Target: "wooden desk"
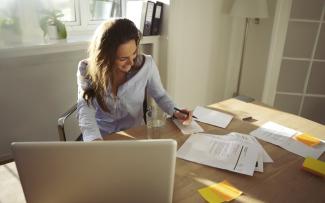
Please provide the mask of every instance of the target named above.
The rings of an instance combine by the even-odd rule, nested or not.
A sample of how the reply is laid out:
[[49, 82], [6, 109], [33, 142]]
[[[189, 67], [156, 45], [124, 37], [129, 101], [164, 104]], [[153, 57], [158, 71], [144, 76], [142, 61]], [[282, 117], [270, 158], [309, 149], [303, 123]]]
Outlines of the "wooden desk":
[[[281, 148], [263, 141], [259, 141], [275, 162], [274, 163], [264, 164], [264, 173], [255, 172], [253, 177], [248, 176], [202, 165], [179, 159], [177, 159], [176, 168], [173, 202], [178, 203], [205, 203], [196, 190], [208, 185], [225, 180], [229, 181], [235, 186], [242, 190], [245, 193], [233, 202], [247, 202], [251, 203], [272, 202], [302, 202], [325, 203], [325, 179], [313, 175], [300, 169], [304, 159]], [[243, 133], [248, 133], [264, 123], [268, 121], [273, 121], [288, 127], [304, 132], [308, 132], [320, 138], [325, 140], [325, 126], [300, 117], [251, 103], [246, 103], [234, 99], [230, 99], [210, 106], [212, 108], [220, 110], [234, 115], [235, 117], [227, 128], [223, 129], [201, 123], [200, 124], [206, 132], [220, 135], [235, 131]], [[14, 176], [18, 175], [14, 166], [14, 162], [0, 167], [0, 202], [13, 203], [19, 203], [24, 202], [22, 191], [17, 177], [13, 177], [5, 184], [1, 184], [1, 179], [2, 171], [10, 172]], [[116, 134], [105, 136], [105, 140], [128, 139], [147, 139], [146, 130], [145, 125]], [[165, 127], [161, 129], [160, 135], [154, 138], [170, 138], [175, 139], [178, 143], [178, 148], [182, 145], [188, 137], [182, 134], [172, 122], [168, 121]], [[238, 119], [247, 113], [254, 118], [249, 122]], [[324, 153], [319, 159], [325, 160]]]
[[[252, 177], [194, 163], [177, 158], [176, 169], [173, 202], [178, 203], [203, 203], [205, 202], [198, 193], [197, 190], [208, 185], [225, 180], [229, 181], [235, 186], [242, 190], [245, 193], [233, 202], [294, 202], [314, 202], [325, 203], [325, 179], [313, 175], [302, 170], [301, 168], [304, 158], [289, 152], [281, 148], [263, 141], [260, 141], [264, 148], [273, 159], [275, 163], [264, 164], [264, 173], [256, 172]], [[220, 135], [232, 132], [248, 133], [268, 121], [273, 121], [293, 129], [304, 132], [308, 132], [320, 138], [325, 140], [325, 126], [297, 116], [252, 103], [247, 103], [234, 99], [231, 99], [208, 106], [236, 116], [227, 128], [223, 129], [201, 123], [200, 124], [206, 132]], [[165, 127], [161, 129], [160, 136], [155, 138], [171, 138], [176, 140], [179, 148], [184, 143], [188, 136], [182, 134], [172, 122], [168, 121]], [[137, 128], [126, 130], [126, 134], [119, 133], [112, 135], [105, 136], [105, 140], [126, 139], [147, 139], [146, 130], [145, 125]], [[248, 113], [253, 119], [249, 122], [238, 119]], [[319, 159], [325, 160], [324, 153]]]

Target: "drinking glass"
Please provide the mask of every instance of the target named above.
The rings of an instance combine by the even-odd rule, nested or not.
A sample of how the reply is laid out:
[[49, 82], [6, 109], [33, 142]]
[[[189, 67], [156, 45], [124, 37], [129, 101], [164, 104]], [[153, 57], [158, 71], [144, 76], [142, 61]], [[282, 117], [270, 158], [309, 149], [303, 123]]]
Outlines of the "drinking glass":
[[160, 134], [161, 129], [165, 124], [167, 116], [167, 114], [160, 109], [158, 108], [154, 108], [156, 109], [149, 109], [146, 113], [146, 117], [147, 137], [150, 139], [158, 139], [161, 137]]

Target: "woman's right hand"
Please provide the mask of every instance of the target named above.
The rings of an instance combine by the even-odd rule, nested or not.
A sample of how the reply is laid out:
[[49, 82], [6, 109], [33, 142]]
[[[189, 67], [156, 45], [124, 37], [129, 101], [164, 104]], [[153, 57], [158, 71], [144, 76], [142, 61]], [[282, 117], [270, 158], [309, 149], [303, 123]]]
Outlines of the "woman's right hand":
[[[192, 120], [192, 115], [193, 115], [192, 111], [188, 111], [187, 109], [181, 109], [182, 112], [179, 111], [175, 111], [173, 115], [176, 118], [180, 120], [183, 125], [187, 125], [191, 124]], [[187, 112], [185, 113], [181, 113], [183, 112]]]

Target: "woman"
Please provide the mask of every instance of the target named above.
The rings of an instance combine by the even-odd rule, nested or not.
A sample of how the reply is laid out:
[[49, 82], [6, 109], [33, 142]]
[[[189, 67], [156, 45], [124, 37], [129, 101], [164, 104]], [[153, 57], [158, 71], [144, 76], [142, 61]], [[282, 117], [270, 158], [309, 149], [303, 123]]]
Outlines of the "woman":
[[167, 113], [183, 121], [183, 123], [190, 123], [192, 112], [185, 110], [188, 115], [174, 110], [175, 105], [166, 93], [161, 83], [159, 73], [156, 65], [151, 56], [147, 55], [138, 54], [139, 43], [141, 38], [141, 34], [132, 21], [125, 19], [117, 19], [104, 22], [96, 31], [89, 47], [89, 58], [80, 62], [78, 69], [78, 113], [79, 123], [83, 136], [83, 141], [101, 140], [102, 136], [115, 132], [143, 124], [143, 102], [146, 94], [152, 97], [160, 107]]

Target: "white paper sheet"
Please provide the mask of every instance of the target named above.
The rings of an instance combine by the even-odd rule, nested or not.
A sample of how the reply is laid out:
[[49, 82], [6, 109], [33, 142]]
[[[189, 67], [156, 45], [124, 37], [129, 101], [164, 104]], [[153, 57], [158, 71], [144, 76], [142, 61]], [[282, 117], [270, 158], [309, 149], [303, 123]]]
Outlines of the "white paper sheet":
[[257, 164], [255, 168], [255, 171], [262, 172], [264, 172], [263, 156], [261, 153], [260, 153], [258, 155], [258, 159], [256, 164]]
[[286, 144], [285, 143], [282, 147], [287, 150], [291, 152], [306, 158], [307, 157], [311, 157], [317, 159], [325, 152], [325, 145], [322, 141], [319, 145], [313, 147], [306, 145], [300, 142], [293, 139], [289, 139]]
[[290, 138], [298, 132], [294, 130], [278, 124], [273, 122], [268, 122], [264, 124], [259, 128], [249, 133], [252, 135], [260, 139], [273, 144], [280, 146], [282, 146], [287, 143]]
[[177, 127], [181, 130], [182, 133], [186, 135], [191, 134], [202, 132], [204, 132], [203, 128], [195, 121], [193, 119], [190, 125], [183, 125], [179, 120], [175, 119], [173, 119], [173, 121]]
[[217, 126], [222, 128], [226, 128], [234, 116], [227, 114], [213, 110], [209, 109], [199, 106], [197, 106], [194, 111], [193, 114], [194, 115], [198, 118], [197, 120], [201, 122]]
[[212, 136], [208, 134], [198, 133], [190, 136], [177, 152], [177, 157], [180, 158], [198, 163], [206, 165], [240, 173], [252, 176], [253, 175], [258, 157], [258, 148], [255, 146], [248, 143], [237, 142], [232, 140], [230, 141], [222, 139], [223, 136]]
[[252, 135], [258, 138], [271, 143], [279, 146], [293, 153], [303, 157], [311, 157], [317, 159], [325, 152], [325, 143], [322, 141], [319, 145], [312, 147], [295, 140], [292, 137], [296, 134], [301, 132], [296, 131], [292, 129], [282, 126], [273, 122], [267, 122], [259, 128], [251, 132], [250, 135]]

